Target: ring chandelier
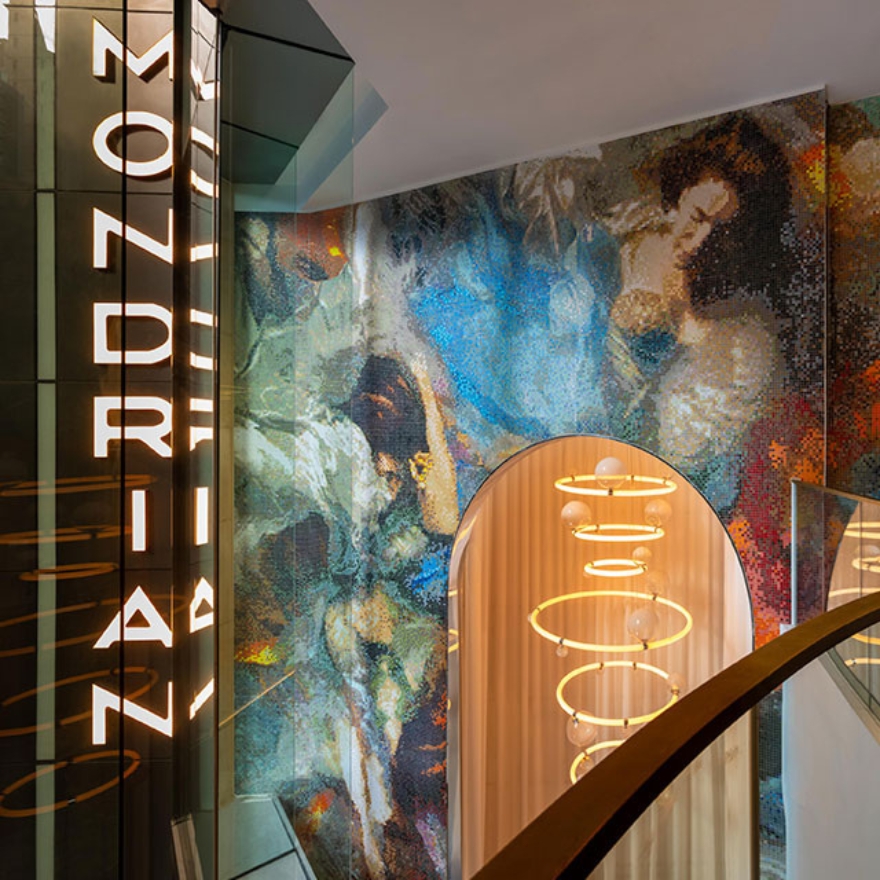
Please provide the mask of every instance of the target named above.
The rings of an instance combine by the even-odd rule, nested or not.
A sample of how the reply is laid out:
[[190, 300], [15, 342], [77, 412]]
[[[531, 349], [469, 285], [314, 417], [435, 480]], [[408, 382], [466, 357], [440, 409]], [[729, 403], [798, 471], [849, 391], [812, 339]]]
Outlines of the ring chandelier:
[[572, 530], [572, 535], [581, 540], [599, 542], [614, 542], [647, 541], [658, 540], [666, 534], [664, 530], [660, 525], [637, 524], [604, 524], [600, 523], [584, 525]]
[[859, 556], [854, 558], [852, 561], [852, 566], [856, 569], [872, 573], [876, 573], [880, 572], [880, 556], [867, 556], [863, 557]]
[[[567, 715], [588, 723], [606, 727], [627, 727], [646, 723], [657, 717], [679, 700], [680, 694], [679, 686], [669, 681], [673, 677], [667, 672], [654, 666], [638, 662], [637, 661], [604, 661], [596, 662], [576, 668], [563, 677], [557, 686], [556, 692], [557, 702]], [[582, 675], [603, 670], [609, 668], [630, 668], [636, 671], [644, 671], [661, 678], [669, 687], [669, 700], [660, 708], [640, 716], [626, 717], [601, 717], [582, 710], [577, 710], [566, 701], [564, 693], [565, 688], [570, 681]]]
[[609, 740], [597, 743], [585, 749], [576, 756], [570, 768], [570, 778], [573, 785], [578, 781], [577, 770], [578, 766], [586, 759], [591, 759], [593, 754], [603, 750], [608, 750], [616, 748], [622, 744], [625, 740]]
[[460, 631], [451, 627], [448, 630], [448, 634], [449, 638], [448, 643], [447, 653], [451, 654], [458, 650], [460, 646]]
[[[855, 587], [831, 590], [828, 595], [828, 600], [846, 595], [867, 595], [879, 592], [880, 588], [864, 588]], [[880, 638], [865, 635], [861, 633], [857, 633], [852, 636], [854, 640], [871, 645], [880, 645]], [[877, 561], [878, 568], [874, 569], [862, 569], [880, 571], [880, 557]], [[859, 560], [854, 560], [853, 565]]]
[[588, 562], [584, 567], [584, 574], [612, 578], [630, 577], [644, 574], [647, 570], [647, 564], [638, 560], [627, 558], [607, 558]]
[[639, 497], [658, 496], [670, 494], [677, 490], [677, 485], [672, 479], [638, 475], [627, 475], [621, 479], [623, 483], [633, 484], [633, 488], [621, 488], [607, 487], [602, 485], [603, 478], [593, 473], [583, 475], [573, 475], [557, 479], [554, 484], [558, 490], [568, 493], [589, 496], [610, 497]]
[[[104, 750], [96, 752], [80, 754], [68, 759], [58, 761], [51, 765], [41, 765], [36, 771], [26, 774], [4, 788], [0, 793], [0, 816], [8, 818], [25, 818], [58, 811], [91, 799], [118, 785], [135, 773], [141, 765], [142, 757], [139, 752], [129, 749], [123, 750]], [[95, 761], [104, 762], [112, 769], [118, 767], [118, 759], [122, 755], [131, 761], [121, 774], [114, 773], [107, 782], [100, 783], [92, 788], [72, 796], [68, 793], [61, 800], [51, 803], [16, 808], [7, 806], [9, 796], [45, 775], [57, 773], [69, 767]], [[55, 790], [53, 785], [49, 790]]]
[[880, 521], [865, 521], [855, 524], [850, 523], [845, 529], [844, 536], [849, 537], [876, 539], [880, 539]]
[[844, 664], [848, 667], [851, 667], [863, 665], [880, 665], [880, 657], [857, 657], [855, 658], [848, 658], [844, 660]]
[[877, 646], [880, 645], [880, 638], [873, 636], [869, 636], [862, 633], [857, 633], [851, 637], [857, 641], [861, 642], [865, 644]]
[[840, 588], [829, 591], [828, 595], [828, 599], [830, 599], [846, 595], [853, 595], [866, 596], [870, 594], [874, 594], [880, 592], [880, 588], [874, 587], [875, 588], [852, 587], [850, 588]]
[[[613, 653], [626, 653], [639, 652], [668, 646], [684, 638], [693, 628], [693, 616], [680, 604], [659, 595], [620, 590], [598, 590], [571, 593], [548, 599], [538, 605], [528, 616], [529, 623], [539, 635], [560, 647], [586, 651]], [[612, 597], [636, 599], [656, 602], [681, 614], [684, 619], [684, 626], [672, 635], [659, 639], [622, 645], [589, 643], [563, 637], [548, 630], [541, 625], [538, 619], [540, 614], [549, 607], [569, 601], [602, 597]], [[630, 661], [617, 661], [606, 665], [630, 666]]]

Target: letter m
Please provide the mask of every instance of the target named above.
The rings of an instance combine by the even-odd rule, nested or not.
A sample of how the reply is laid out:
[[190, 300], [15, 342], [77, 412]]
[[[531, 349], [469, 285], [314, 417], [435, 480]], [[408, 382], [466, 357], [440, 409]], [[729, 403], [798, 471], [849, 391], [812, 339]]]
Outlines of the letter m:
[[155, 69], [164, 58], [167, 64], [169, 80], [173, 74], [173, 29], [167, 33], [140, 55], [136, 55], [129, 49], [124, 47], [121, 41], [97, 20], [93, 18], [92, 73], [97, 78], [105, 78], [108, 74], [108, 56], [112, 55], [124, 63], [131, 72], [142, 78]]

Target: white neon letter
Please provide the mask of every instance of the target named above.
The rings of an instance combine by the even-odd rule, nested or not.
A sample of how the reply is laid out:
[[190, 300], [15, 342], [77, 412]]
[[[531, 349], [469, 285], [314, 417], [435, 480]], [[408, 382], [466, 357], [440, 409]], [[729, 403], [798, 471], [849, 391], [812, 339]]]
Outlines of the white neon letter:
[[132, 552], [145, 552], [147, 548], [147, 513], [146, 490], [132, 490], [132, 514], [131, 518], [132, 524]]
[[39, 27], [43, 37], [44, 44], [48, 52], [55, 53], [56, 41], [57, 12], [55, 0], [36, 0], [36, 6], [35, 13]]
[[214, 243], [205, 243], [207, 244], [193, 245], [191, 248], [191, 262], [196, 262], [212, 258], [218, 254], [218, 246]]
[[[214, 431], [213, 427], [207, 426], [200, 426], [190, 425], [190, 442], [189, 446], [190, 450], [195, 449], [200, 442], [213, 440], [214, 436]], [[213, 413], [213, 401], [209, 398], [191, 398], [189, 404], [191, 412]]]
[[[190, 319], [191, 323], [208, 327], [214, 327], [216, 322], [213, 313], [195, 309], [190, 309]], [[190, 353], [190, 365], [194, 368], [209, 371], [213, 370], [214, 366], [214, 359], [211, 357]]]
[[169, 264], [173, 263], [173, 210], [168, 210], [168, 236], [167, 245], [109, 215], [97, 208], [93, 208], [93, 268], [107, 268], [109, 264], [109, 238], [111, 234], [122, 237], [127, 241]]
[[[217, 142], [211, 136], [199, 129], [193, 126], [191, 129], [191, 137], [194, 144], [202, 147], [214, 157], [216, 157], [218, 152]], [[196, 192], [209, 197], [213, 197], [217, 195], [217, 189], [213, 182], [210, 182], [199, 176], [194, 169], [191, 172], [191, 185]]]
[[[170, 434], [172, 425], [172, 403], [160, 397], [136, 396], [107, 396], [94, 398], [94, 458], [104, 458], [109, 456], [109, 444], [111, 440], [139, 440], [163, 458], [170, 458], [172, 454], [172, 447], [164, 438]], [[135, 425], [115, 426], [109, 424], [109, 412], [123, 409], [123, 399], [125, 411], [156, 411], [160, 416], [160, 421], [153, 425]]]
[[194, 542], [197, 547], [208, 543], [209, 539], [209, 487], [197, 487], [195, 490], [195, 538]]
[[165, 341], [152, 349], [140, 350], [125, 349], [125, 363], [142, 365], [158, 363], [170, 357], [172, 352], [172, 314], [170, 310], [154, 303], [128, 303], [123, 307], [123, 303], [95, 303], [93, 324], [94, 332], [94, 364], [122, 364], [123, 351], [109, 348], [107, 327], [109, 318], [114, 317], [147, 318], [158, 320], [165, 326], [167, 333]]
[[216, 321], [215, 317], [212, 313], [196, 309], [190, 309], [190, 323], [208, 327], [213, 327], [216, 325]]
[[206, 81], [204, 76], [201, 71], [196, 65], [195, 60], [191, 60], [191, 78], [193, 83], [196, 87], [197, 96], [199, 101], [211, 101], [216, 99], [218, 92], [218, 85], [216, 81]]
[[[170, 648], [172, 644], [172, 634], [171, 630], [142, 588], [138, 586], [99, 638], [93, 647], [97, 649], [107, 648], [121, 639], [128, 641], [157, 641]], [[137, 626], [129, 625], [135, 614], [141, 614], [145, 623]]]
[[[197, 583], [193, 598], [189, 606], [190, 622], [190, 634], [214, 625], [214, 593], [213, 588], [203, 576]], [[203, 605], [208, 605], [209, 611], [203, 611], [199, 609]]]
[[190, 706], [190, 720], [194, 719], [199, 710], [208, 700], [214, 694], [214, 679], [212, 678], [198, 694], [194, 698]]
[[[172, 123], [157, 114], [145, 111], [116, 112], [103, 120], [94, 131], [92, 142], [95, 153], [102, 162], [113, 171], [135, 177], [153, 177], [167, 173], [172, 168], [172, 146], [173, 128]], [[152, 128], [166, 139], [166, 150], [154, 159], [146, 161], [127, 160], [123, 164], [123, 159], [111, 150], [108, 141], [113, 132], [120, 128], [136, 127]]]
[[168, 737], [172, 737], [173, 686], [170, 681], [167, 686], [167, 716], [163, 717], [148, 710], [129, 700], [112, 693], [97, 685], [92, 685], [92, 743], [96, 745], [106, 744], [106, 711], [119, 712]]
[[173, 30], [167, 33], [140, 55], [137, 55], [128, 49], [124, 49], [122, 42], [97, 20], [93, 19], [92, 70], [94, 77], [103, 78], [107, 76], [107, 66], [108, 54], [124, 62], [131, 72], [142, 78], [156, 66], [163, 57], [167, 60], [168, 76], [171, 80], [173, 73]]

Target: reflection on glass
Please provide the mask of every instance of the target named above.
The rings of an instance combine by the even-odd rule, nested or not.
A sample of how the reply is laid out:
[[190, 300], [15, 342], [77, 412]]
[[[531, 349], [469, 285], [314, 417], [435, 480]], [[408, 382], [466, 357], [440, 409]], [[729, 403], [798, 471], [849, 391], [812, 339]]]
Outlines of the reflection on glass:
[[[344, 339], [352, 324], [355, 293], [350, 256], [350, 208], [322, 208], [352, 203], [353, 64], [350, 60], [237, 30], [231, 21], [221, 51], [220, 184], [225, 214], [220, 218], [222, 306], [225, 324], [221, 366], [222, 398], [235, 404], [220, 413], [221, 429], [236, 457], [221, 462], [221, 483], [234, 501], [222, 522], [221, 554], [233, 576], [221, 585], [221, 605], [234, 610], [221, 625], [219, 690], [219, 877], [237, 877], [274, 859], [273, 868], [294, 876], [344, 877], [366, 875], [363, 840], [377, 839], [378, 824], [364, 819], [371, 803], [394, 797], [380, 767], [386, 760], [367, 698], [375, 682], [363, 681], [367, 644], [355, 625], [364, 590], [351, 535], [330, 531], [337, 511], [357, 508], [349, 461], [357, 454], [350, 402], [339, 401], [338, 427], [330, 441], [340, 466], [328, 491], [294, 488], [294, 475], [309, 466], [301, 419], [311, 395], [299, 380], [304, 357], [324, 338], [324, 311], [315, 308], [317, 285], [324, 281], [335, 289], [330, 345], [340, 343], [353, 371], [359, 366]], [[323, 146], [310, 154], [334, 161], [321, 169], [301, 151], [329, 130], [345, 148], [337, 154]], [[335, 197], [305, 205], [324, 179], [336, 184]], [[366, 852], [374, 867], [384, 858], [381, 844]], [[330, 575], [329, 556], [349, 562]], [[254, 260], [268, 271], [251, 272]]]

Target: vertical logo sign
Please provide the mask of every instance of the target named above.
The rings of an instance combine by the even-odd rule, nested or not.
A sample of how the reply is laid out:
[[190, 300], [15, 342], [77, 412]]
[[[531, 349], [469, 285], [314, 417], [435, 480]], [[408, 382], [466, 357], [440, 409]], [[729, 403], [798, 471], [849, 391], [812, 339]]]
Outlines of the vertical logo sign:
[[[98, 395], [93, 399], [92, 448], [94, 459], [107, 459], [118, 444], [130, 446], [162, 466], [173, 456], [172, 433], [174, 399], [156, 393], [149, 369], [170, 365], [175, 358], [185, 357], [188, 369], [210, 381], [193, 381], [192, 387], [213, 387], [214, 352], [174, 351], [173, 315], [171, 290], [163, 290], [153, 302], [94, 302], [92, 310], [92, 360], [95, 365], [125, 365], [125, 387], [122, 394]], [[90, 141], [95, 156], [107, 168], [119, 175], [123, 185], [169, 179], [174, 170], [174, 120], [171, 106], [167, 115], [136, 107], [107, 115], [94, 129]], [[175, 253], [173, 201], [168, 193], [164, 229], [150, 228], [147, 217], [138, 217], [138, 200], [129, 199], [124, 217], [93, 206], [91, 267], [96, 273], [109, 270], [120, 247], [135, 248], [167, 267], [182, 259], [195, 262], [214, 258], [214, 243], [193, 245], [188, 254]], [[174, 32], [170, 30], [145, 48], [138, 45], [138, 29], [130, 27], [127, 37], [134, 50], [96, 18], [92, 20], [91, 73], [97, 80], [111, 84], [118, 75], [136, 77], [147, 85], [165, 75], [173, 77]], [[173, 631], [170, 608], [165, 616], [154, 600], [159, 590], [167, 597], [171, 585], [150, 583], [147, 575], [127, 592], [124, 603], [93, 644], [94, 651], [104, 651], [119, 643], [152, 643], [157, 649], [170, 651], [182, 634]], [[107, 742], [109, 713], [120, 714], [166, 737], [172, 737], [180, 720], [174, 717], [174, 680], [163, 682], [164, 708], [157, 711], [97, 684], [92, 684], [92, 743], [98, 746]], [[153, 552], [156, 501], [150, 488], [129, 488], [126, 496], [128, 559]], [[188, 635], [209, 628], [214, 624], [214, 588], [205, 576], [196, 576], [190, 584], [173, 584], [173, 595], [186, 594]], [[205, 550], [212, 540], [212, 486], [171, 486], [171, 492], [192, 492], [191, 546]], [[189, 397], [188, 454], [214, 444], [213, 395]], [[189, 716], [192, 720], [213, 694], [214, 682], [210, 677], [189, 695]], [[189, 133], [192, 145], [212, 156], [217, 155], [214, 138], [193, 126]], [[193, 64], [192, 85], [196, 100], [214, 97], [214, 83], [206, 83]], [[214, 314], [190, 307], [185, 318], [196, 327], [215, 328]], [[189, 178], [193, 192], [213, 199], [216, 185], [192, 171]], [[127, 146], [135, 135], [150, 145], [148, 154], [129, 158]]]

